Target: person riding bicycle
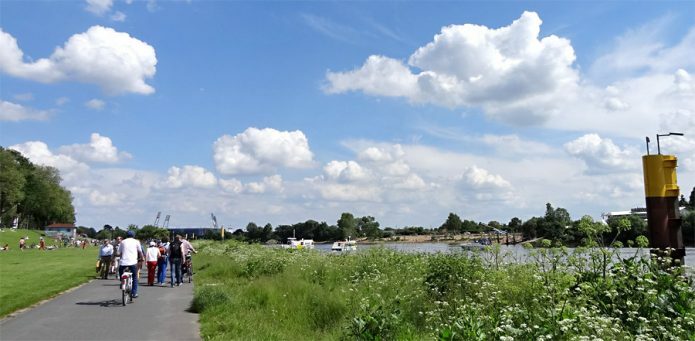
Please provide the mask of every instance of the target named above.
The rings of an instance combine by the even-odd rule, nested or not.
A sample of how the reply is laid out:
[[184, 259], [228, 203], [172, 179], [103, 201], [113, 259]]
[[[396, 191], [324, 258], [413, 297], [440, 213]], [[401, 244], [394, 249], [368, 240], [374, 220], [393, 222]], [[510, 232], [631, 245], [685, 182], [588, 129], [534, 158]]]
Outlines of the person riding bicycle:
[[119, 278], [123, 275], [124, 270], [128, 268], [133, 275], [133, 286], [131, 295], [134, 299], [138, 297], [138, 272], [138, 268], [141, 264], [141, 262], [144, 258], [144, 256], [140, 242], [134, 238], [134, 231], [127, 231], [127, 238], [122, 241], [119, 246], [118, 251], [120, 255]]

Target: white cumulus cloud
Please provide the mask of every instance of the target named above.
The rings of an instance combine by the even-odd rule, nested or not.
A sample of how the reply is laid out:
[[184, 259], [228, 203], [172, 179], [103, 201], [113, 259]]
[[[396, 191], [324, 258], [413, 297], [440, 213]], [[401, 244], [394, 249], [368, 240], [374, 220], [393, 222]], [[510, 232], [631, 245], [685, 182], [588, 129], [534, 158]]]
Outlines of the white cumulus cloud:
[[473, 165], [466, 170], [464, 172], [459, 178], [464, 184], [475, 189], [487, 189], [491, 188], [496, 189], [502, 188], [503, 189], [511, 187], [511, 184], [500, 175], [492, 174], [486, 170]]
[[97, 85], [110, 95], [125, 93], [152, 94], [156, 90], [144, 81], [155, 76], [157, 61], [154, 48], [148, 44], [131, 36], [127, 33], [114, 31], [114, 29], [100, 26], [92, 26], [86, 32], [72, 35], [62, 47], [57, 47], [50, 57], [25, 62], [24, 53], [19, 47], [15, 38], [0, 29], [0, 71], [12, 76], [47, 83], [62, 81], [74, 81]]
[[2, 100], [0, 100], [0, 121], [14, 121], [14, 122], [26, 120], [40, 120], [38, 121], [47, 120], [53, 112], [52, 110], [40, 110], [34, 109], [18, 104]]
[[59, 151], [64, 154], [69, 155], [74, 158], [79, 160], [91, 162], [116, 163], [129, 159], [132, 157], [129, 153], [120, 151], [113, 145], [112, 141], [109, 137], [103, 136], [97, 133], [91, 133], [89, 144], [74, 144], [60, 147]]
[[92, 190], [89, 194], [88, 198], [90, 203], [95, 206], [117, 206], [123, 204], [124, 195], [120, 193], [114, 192], [109, 192], [105, 193], [98, 190]]
[[324, 172], [329, 179], [340, 180], [349, 182], [369, 180], [369, 173], [355, 161], [337, 161], [333, 160], [324, 166]]
[[237, 179], [231, 178], [233, 179], [219, 179], [218, 181], [221, 188], [225, 191], [237, 194], [242, 192], [243, 190], [243, 184]]
[[582, 160], [586, 164], [588, 173], [603, 173], [639, 169], [639, 155], [636, 151], [627, 148], [623, 149], [614, 144], [611, 139], [601, 137], [597, 134], [587, 134], [563, 145], [566, 151], [571, 155]]
[[313, 163], [313, 154], [310, 149], [306, 136], [300, 131], [279, 131], [271, 128], [259, 129], [251, 127], [241, 133], [234, 136], [225, 135], [217, 139], [214, 145], [214, 158], [218, 172], [225, 174], [255, 174], [271, 172], [279, 167], [298, 168], [310, 167]]
[[86, 170], [90, 169], [87, 165], [76, 160], [67, 155], [53, 153], [49, 148], [47, 144], [41, 141], [29, 141], [24, 143], [10, 146], [9, 148], [19, 152], [34, 163], [42, 165], [54, 167], [60, 170], [63, 174], [81, 170]]
[[163, 183], [164, 187], [171, 188], [194, 187], [201, 188], [212, 188], [217, 184], [217, 180], [215, 176], [204, 168], [199, 166], [190, 165], [186, 165], [181, 168], [174, 166], [170, 167], [168, 171], [168, 175], [166, 179]]
[[245, 185], [245, 190], [249, 193], [256, 194], [260, 194], [268, 192], [282, 192], [283, 188], [283, 180], [281, 176], [276, 174], [271, 176], [266, 177], [265, 176], [261, 182], [251, 182]]
[[576, 56], [569, 40], [552, 35], [539, 38], [541, 20], [535, 12], [525, 12], [510, 25], [496, 29], [470, 24], [445, 26], [430, 43], [418, 49], [410, 56], [406, 65], [400, 60], [374, 55], [369, 57], [361, 68], [345, 72], [328, 72], [326, 76], [328, 82], [324, 88], [327, 93], [341, 93], [349, 91], [361, 91], [370, 95], [404, 97], [414, 103], [432, 103], [448, 107], [482, 106], [488, 114], [508, 122], [526, 124], [547, 120], [556, 110], [556, 100], [567, 96], [568, 92], [576, 87], [579, 79], [577, 72], [572, 66]]

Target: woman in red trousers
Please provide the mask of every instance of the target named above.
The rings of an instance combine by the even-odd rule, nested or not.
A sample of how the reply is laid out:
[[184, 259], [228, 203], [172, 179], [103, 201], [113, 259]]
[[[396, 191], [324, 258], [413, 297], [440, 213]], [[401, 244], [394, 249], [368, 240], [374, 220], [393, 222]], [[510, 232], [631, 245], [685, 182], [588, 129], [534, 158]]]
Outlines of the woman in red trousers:
[[146, 254], [146, 260], [148, 272], [148, 285], [153, 287], [156, 272], [157, 262], [161, 254], [159, 249], [156, 245], [154, 241], [150, 241]]

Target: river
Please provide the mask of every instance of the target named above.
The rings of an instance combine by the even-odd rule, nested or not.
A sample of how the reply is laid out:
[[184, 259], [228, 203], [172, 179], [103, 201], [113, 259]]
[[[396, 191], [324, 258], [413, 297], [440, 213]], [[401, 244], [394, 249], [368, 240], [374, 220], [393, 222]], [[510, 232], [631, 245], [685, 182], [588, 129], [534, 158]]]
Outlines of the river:
[[[405, 252], [437, 253], [438, 252], [443, 253], [468, 252], [470, 251], [463, 251], [459, 243], [454, 244], [442, 243], [389, 243], [367, 244], [358, 244], [358, 250], [367, 248], [382, 247]], [[527, 259], [529, 255], [529, 250], [519, 245], [501, 245], [501, 251], [503, 255], [508, 255], [511, 260], [522, 261]], [[695, 267], [695, 248], [690, 247], [686, 249], [685, 264], [692, 268]], [[635, 248], [619, 248], [620, 252], [621, 258], [625, 258], [630, 257], [640, 250]], [[332, 244], [316, 244], [315, 247], [318, 250], [330, 252]], [[648, 254], [648, 249], [640, 249], [643, 254]], [[568, 248], [570, 255], [575, 248]]]

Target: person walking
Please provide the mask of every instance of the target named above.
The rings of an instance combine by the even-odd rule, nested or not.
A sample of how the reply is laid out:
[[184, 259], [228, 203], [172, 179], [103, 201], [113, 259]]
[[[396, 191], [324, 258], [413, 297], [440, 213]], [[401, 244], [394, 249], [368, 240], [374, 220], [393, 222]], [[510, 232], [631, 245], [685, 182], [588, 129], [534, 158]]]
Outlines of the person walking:
[[127, 238], [121, 241], [118, 251], [120, 255], [119, 278], [121, 277], [125, 269], [128, 268], [132, 274], [133, 278], [133, 285], [131, 293], [132, 298], [138, 298], [138, 267], [140, 263], [144, 258], [140, 242], [134, 238], [134, 232], [130, 230], [127, 233]]
[[100, 277], [107, 280], [112, 257], [114, 251], [113, 247], [108, 240], [104, 240], [102, 245], [99, 249], [100, 269]]
[[158, 263], [159, 258], [161, 254], [159, 249], [154, 241], [150, 241], [149, 246], [147, 249], [146, 258], [148, 273], [148, 285], [153, 287], [155, 276], [156, 270]]
[[168, 259], [167, 254], [168, 238], [165, 237], [163, 240], [159, 242], [159, 246], [160, 256], [158, 260], [157, 269], [157, 273], [158, 285], [163, 286], [165, 282], [167, 263]]
[[181, 264], [183, 256], [181, 239], [181, 235], [176, 235], [176, 239], [170, 243], [168, 256], [169, 256], [170, 265], [171, 269], [171, 287], [173, 287], [175, 282], [178, 287], [182, 282], [182, 271]]

